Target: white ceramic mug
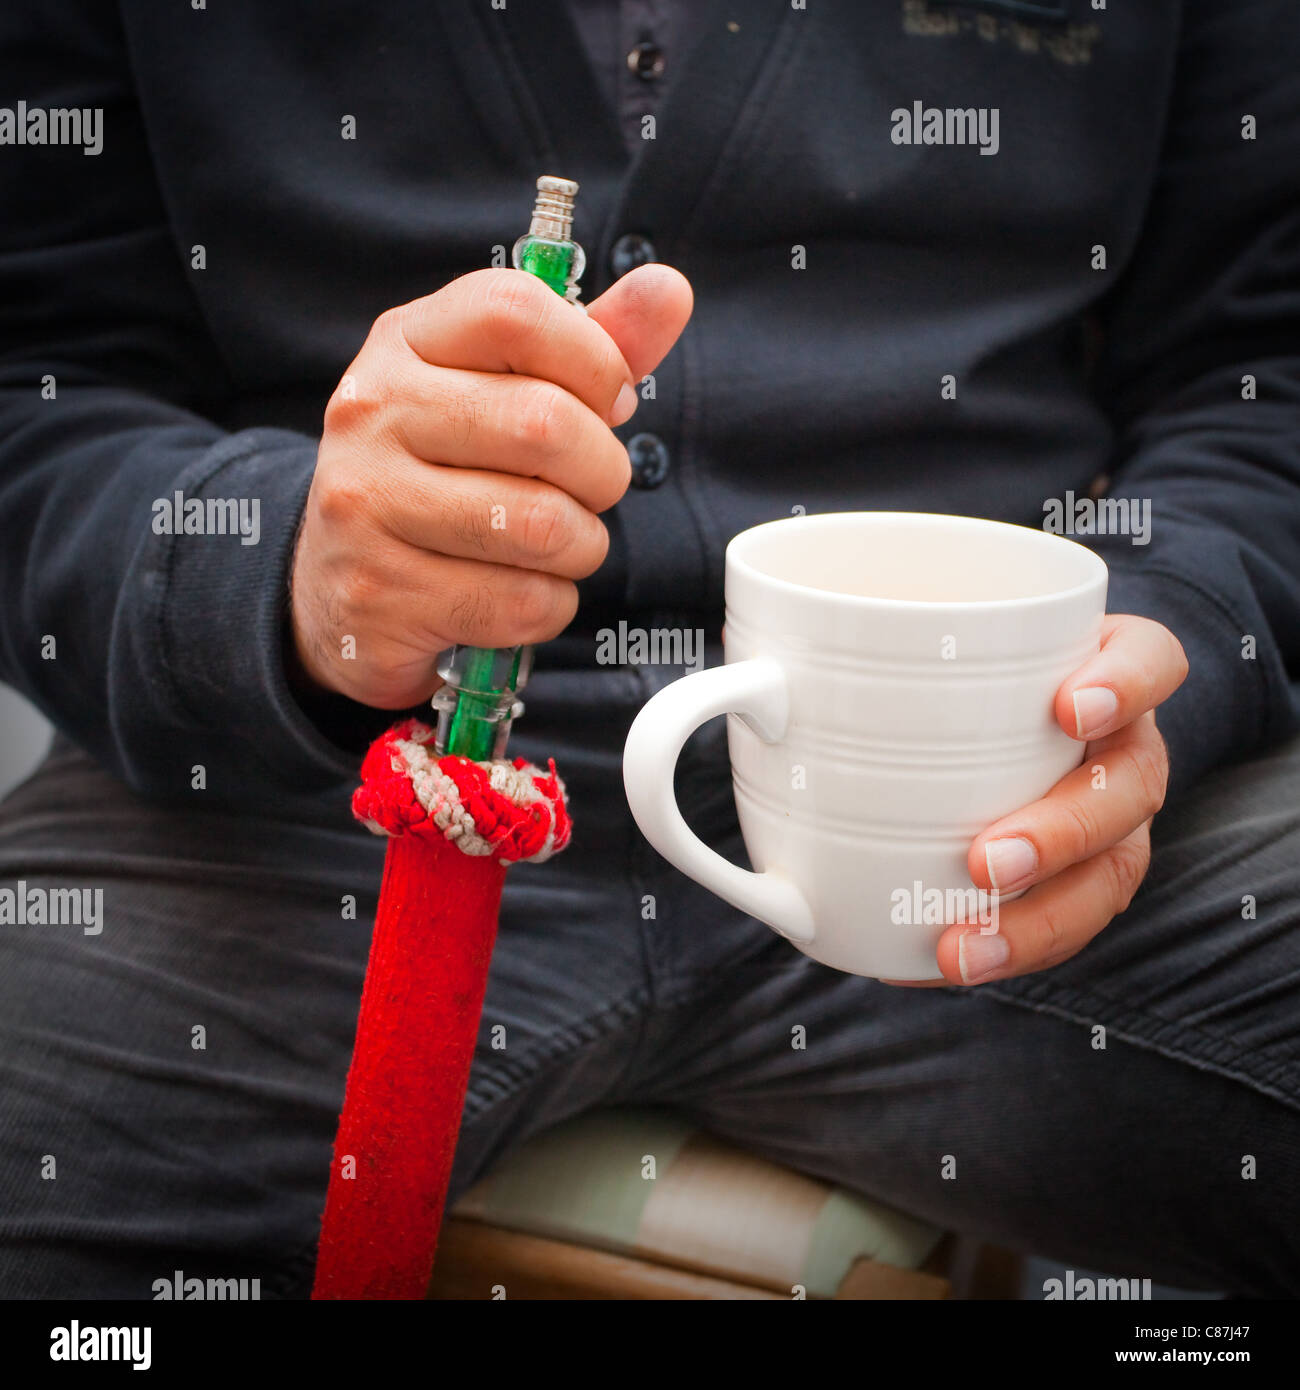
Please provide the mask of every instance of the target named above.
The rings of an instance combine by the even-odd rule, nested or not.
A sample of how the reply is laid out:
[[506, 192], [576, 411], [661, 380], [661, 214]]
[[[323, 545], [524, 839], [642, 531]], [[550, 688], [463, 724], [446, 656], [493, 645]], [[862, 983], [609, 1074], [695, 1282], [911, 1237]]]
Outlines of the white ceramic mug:
[[[652, 698], [634, 721], [625, 747], [624, 776], [630, 807], [645, 836], [666, 859], [723, 899], [771, 926], [810, 957], [846, 972], [900, 980], [936, 978], [935, 945], [951, 920], [996, 931], [996, 895], [976, 894], [965, 864], [972, 839], [992, 821], [1040, 797], [1081, 760], [1084, 746], [1061, 731], [1052, 714], [1056, 690], [1099, 646], [1108, 575], [1101, 557], [1072, 541], [1029, 528], [949, 515], [862, 512], [799, 517], [760, 525], [735, 537], [726, 550], [726, 664], [679, 679]], [[737, 816], [755, 873], [733, 864], [700, 841], [684, 822], [673, 795], [673, 771], [682, 746], [695, 727], [726, 713]]]

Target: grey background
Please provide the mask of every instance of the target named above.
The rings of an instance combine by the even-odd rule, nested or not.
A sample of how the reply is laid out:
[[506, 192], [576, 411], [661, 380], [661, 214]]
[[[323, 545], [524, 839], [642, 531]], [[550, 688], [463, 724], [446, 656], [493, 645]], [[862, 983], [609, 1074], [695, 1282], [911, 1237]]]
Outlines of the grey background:
[[0, 798], [5, 795], [34, 770], [47, 751], [51, 736], [51, 727], [32, 705], [10, 687], [0, 684]]

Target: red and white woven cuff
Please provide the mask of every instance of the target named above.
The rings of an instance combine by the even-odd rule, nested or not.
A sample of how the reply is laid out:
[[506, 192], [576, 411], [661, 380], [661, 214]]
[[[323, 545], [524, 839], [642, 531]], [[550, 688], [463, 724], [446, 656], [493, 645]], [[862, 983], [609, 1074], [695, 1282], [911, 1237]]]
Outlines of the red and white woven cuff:
[[456, 755], [437, 756], [433, 749], [434, 729], [414, 719], [399, 724], [372, 745], [362, 767], [362, 783], [352, 798], [353, 814], [375, 833], [390, 836], [410, 834], [447, 840], [469, 856], [492, 856], [501, 863], [543, 862], [566, 847], [572, 830], [563, 785], [552, 759], [546, 772], [522, 759], [475, 762]]

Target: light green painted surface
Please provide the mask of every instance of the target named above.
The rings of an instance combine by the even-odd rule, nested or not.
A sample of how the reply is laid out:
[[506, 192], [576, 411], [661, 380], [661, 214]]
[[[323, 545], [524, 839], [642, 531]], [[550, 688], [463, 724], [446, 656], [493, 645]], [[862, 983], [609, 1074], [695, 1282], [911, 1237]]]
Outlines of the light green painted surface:
[[693, 1129], [665, 1112], [608, 1109], [587, 1114], [534, 1138], [496, 1167], [480, 1189], [484, 1202], [483, 1215], [494, 1223], [540, 1235], [619, 1250], [632, 1248], [643, 1209], [653, 1190], [653, 1183], [642, 1176], [644, 1157], [653, 1156], [657, 1175], [665, 1174]]
[[[504, 1160], [471, 1193], [475, 1215], [507, 1228], [624, 1253], [636, 1248], [639, 1223], [655, 1184], [642, 1176], [645, 1157], [653, 1155], [657, 1179], [665, 1177], [686, 1141], [698, 1131], [667, 1111], [613, 1109], [588, 1113], [531, 1140]], [[941, 1231], [893, 1209], [832, 1188], [814, 1223], [800, 1280], [812, 1296], [831, 1297], [855, 1260], [866, 1257], [909, 1270], [920, 1265], [940, 1238]], [[738, 1223], [762, 1221], [762, 1212], [748, 1209], [734, 1213]]]
[[810, 1296], [832, 1297], [853, 1263], [860, 1258], [870, 1258], [902, 1269], [916, 1269], [936, 1245], [942, 1232], [892, 1208], [834, 1189], [815, 1222], [802, 1279]]

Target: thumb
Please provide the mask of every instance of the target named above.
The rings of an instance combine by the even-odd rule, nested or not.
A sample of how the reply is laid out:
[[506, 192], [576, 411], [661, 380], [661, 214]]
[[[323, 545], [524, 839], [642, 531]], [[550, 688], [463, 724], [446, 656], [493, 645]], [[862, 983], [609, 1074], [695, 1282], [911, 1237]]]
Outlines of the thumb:
[[691, 285], [681, 273], [666, 265], [651, 263], [636, 268], [620, 279], [587, 307], [589, 317], [594, 320], [609, 334], [621, 351], [635, 381], [652, 371], [668, 353], [689, 320], [693, 305]]

